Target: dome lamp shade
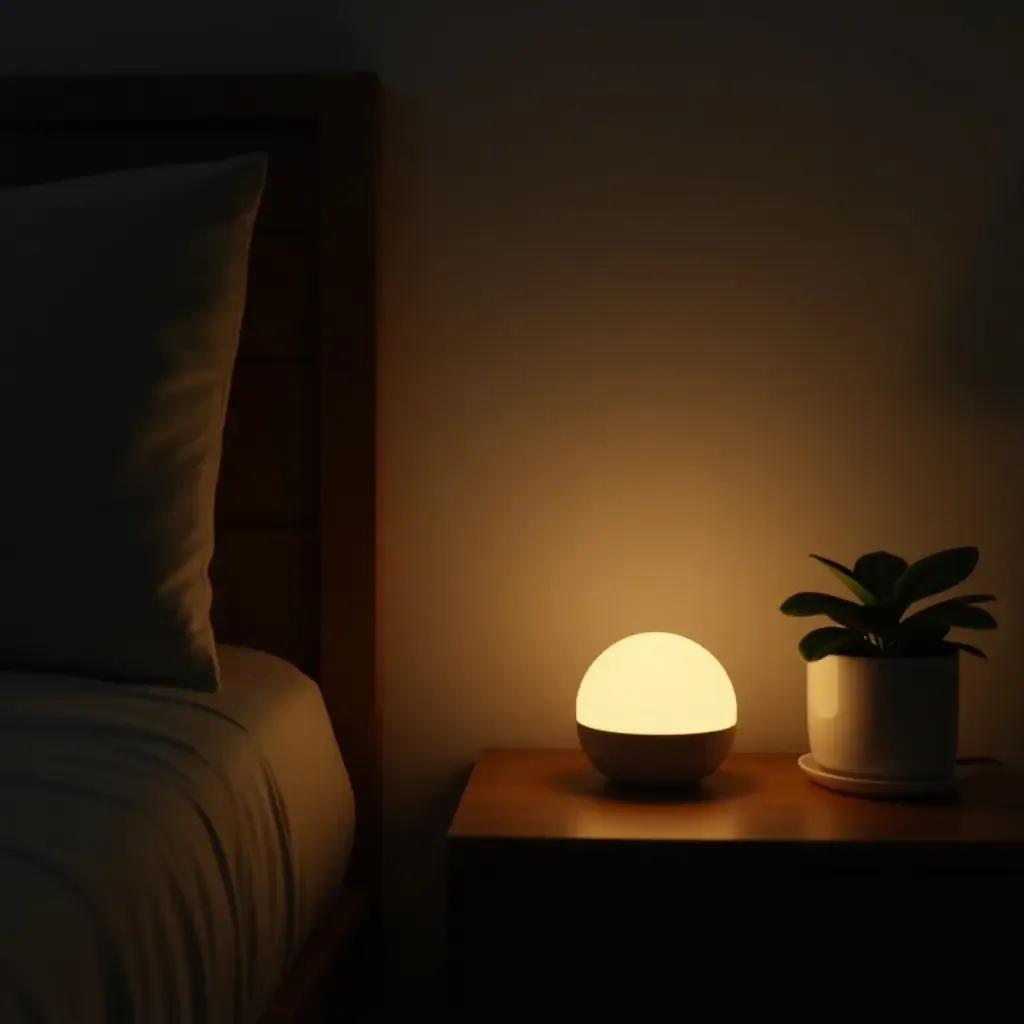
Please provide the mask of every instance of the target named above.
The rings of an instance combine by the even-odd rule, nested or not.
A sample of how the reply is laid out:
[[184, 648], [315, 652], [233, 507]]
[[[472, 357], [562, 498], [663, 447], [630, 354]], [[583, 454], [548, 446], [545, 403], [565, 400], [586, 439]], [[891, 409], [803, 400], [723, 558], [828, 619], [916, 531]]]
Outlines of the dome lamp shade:
[[595, 768], [612, 783], [649, 788], [688, 788], [715, 771], [732, 748], [737, 720], [737, 704], [734, 688], [724, 668], [712, 654], [693, 640], [667, 632], [644, 632], [621, 639], [601, 653], [584, 675], [576, 701], [577, 731], [581, 748]]

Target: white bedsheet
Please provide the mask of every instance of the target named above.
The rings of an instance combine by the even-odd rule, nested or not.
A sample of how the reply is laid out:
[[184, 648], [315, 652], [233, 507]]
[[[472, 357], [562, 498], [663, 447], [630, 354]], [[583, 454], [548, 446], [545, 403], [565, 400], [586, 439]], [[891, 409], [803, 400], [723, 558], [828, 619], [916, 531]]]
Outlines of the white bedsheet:
[[0, 673], [0, 1023], [5, 1024], [244, 1024], [257, 1020], [318, 916], [340, 888], [355, 832], [352, 789], [317, 686], [295, 668], [272, 656], [241, 648], [220, 647], [224, 689], [214, 696], [166, 688]]

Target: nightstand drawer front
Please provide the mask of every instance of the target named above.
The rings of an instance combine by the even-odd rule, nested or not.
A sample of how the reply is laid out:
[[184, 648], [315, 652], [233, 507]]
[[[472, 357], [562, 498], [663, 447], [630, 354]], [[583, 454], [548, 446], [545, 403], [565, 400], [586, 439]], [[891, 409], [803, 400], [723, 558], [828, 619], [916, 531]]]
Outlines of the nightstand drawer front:
[[[722, 869], [694, 874], [684, 853], [673, 862], [640, 868], [627, 857], [622, 863], [588, 862], [578, 850], [575, 865], [551, 852], [512, 845], [477, 858], [454, 855], [449, 866], [449, 929], [455, 994], [468, 1005], [500, 1006], [513, 1016], [555, 1006], [600, 1020], [640, 1011], [641, 1006], [677, 1005], [686, 992], [727, 993], [736, 1010], [795, 1012], [794, 999], [835, 1000], [837, 964], [863, 961], [865, 948], [870, 949], [870, 965], [853, 988], [840, 986], [841, 999], [869, 1006], [875, 997], [921, 999], [905, 985], [908, 977], [928, 977], [937, 1007], [977, 992], [979, 983], [992, 996], [1009, 975], [1007, 959], [1011, 880], [993, 873], [903, 870], [845, 872], [749, 862], [744, 870]], [[979, 946], [958, 945], [955, 935], [986, 934]]]

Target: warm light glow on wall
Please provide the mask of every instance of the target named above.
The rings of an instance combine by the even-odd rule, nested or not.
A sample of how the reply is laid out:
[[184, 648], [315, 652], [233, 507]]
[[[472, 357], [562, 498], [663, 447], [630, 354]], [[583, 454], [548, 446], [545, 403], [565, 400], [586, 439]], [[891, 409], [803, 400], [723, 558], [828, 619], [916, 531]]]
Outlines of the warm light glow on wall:
[[735, 726], [737, 721], [737, 702], [732, 684], [725, 670], [715, 657], [698, 643], [684, 637], [664, 632], [647, 632], [626, 637], [606, 649], [588, 669], [578, 691], [576, 707], [577, 723], [592, 729], [609, 732], [659, 736], [717, 732]]

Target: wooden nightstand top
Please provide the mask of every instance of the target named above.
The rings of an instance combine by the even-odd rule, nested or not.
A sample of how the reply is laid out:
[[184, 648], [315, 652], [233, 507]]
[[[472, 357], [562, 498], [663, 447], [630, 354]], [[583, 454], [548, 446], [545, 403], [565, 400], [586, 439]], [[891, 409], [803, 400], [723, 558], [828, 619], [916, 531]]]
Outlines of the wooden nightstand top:
[[732, 754], [696, 796], [688, 799], [626, 798], [614, 795], [579, 750], [487, 750], [478, 758], [449, 831], [449, 841], [488, 839], [681, 841], [826, 842], [1024, 843], [1024, 775], [997, 767], [978, 767], [952, 799], [936, 803], [900, 803], [862, 800], [826, 791], [803, 776], [792, 754]]

